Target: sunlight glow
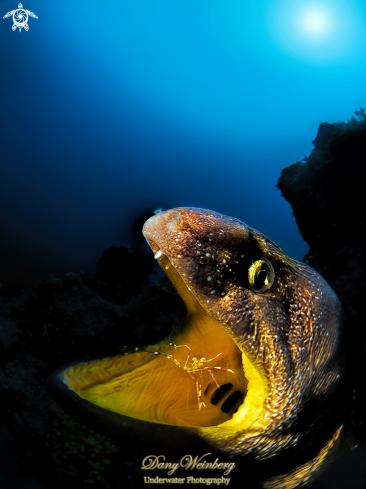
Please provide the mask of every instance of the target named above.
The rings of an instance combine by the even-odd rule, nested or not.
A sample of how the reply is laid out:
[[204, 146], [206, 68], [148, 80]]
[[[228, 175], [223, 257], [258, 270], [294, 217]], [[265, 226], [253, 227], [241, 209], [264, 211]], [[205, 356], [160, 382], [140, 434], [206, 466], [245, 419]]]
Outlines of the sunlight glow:
[[318, 11], [310, 11], [304, 14], [303, 23], [302, 21], [304, 27], [309, 33], [314, 34], [321, 34], [325, 32], [328, 28], [328, 24], [325, 13]]
[[313, 63], [331, 63], [350, 62], [356, 59], [361, 59], [365, 54], [365, 44], [364, 40], [365, 32], [364, 17], [361, 13], [361, 9], [356, 7], [358, 0], [271, 0], [267, 12], [268, 28], [276, 44], [289, 54], [297, 59]]

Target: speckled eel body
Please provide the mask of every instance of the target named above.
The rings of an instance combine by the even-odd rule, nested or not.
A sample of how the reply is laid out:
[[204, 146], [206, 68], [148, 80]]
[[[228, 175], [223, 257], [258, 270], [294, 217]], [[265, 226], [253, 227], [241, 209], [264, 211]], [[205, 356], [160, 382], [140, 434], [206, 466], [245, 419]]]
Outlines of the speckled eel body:
[[258, 461], [285, 460], [292, 453], [294, 462], [280, 483], [272, 482], [272, 487], [294, 487], [300, 480], [306, 481], [323, 460], [339, 433], [339, 426], [332, 416], [334, 400], [340, 391], [343, 365], [340, 349], [340, 335], [343, 318], [341, 305], [331, 288], [313, 269], [289, 258], [268, 238], [236, 219], [210, 211], [196, 208], [178, 208], [155, 215], [144, 224], [143, 233], [161, 266], [186, 305], [187, 315], [183, 323], [164, 341], [115, 357], [63, 367], [54, 374], [51, 383], [59, 395], [66, 392], [83, 401], [113, 413], [114, 419], [124, 420], [120, 428], [138, 432], [143, 425], [145, 433], [174, 433], [175, 444], [186, 436], [199, 441], [230, 458], [241, 457]]

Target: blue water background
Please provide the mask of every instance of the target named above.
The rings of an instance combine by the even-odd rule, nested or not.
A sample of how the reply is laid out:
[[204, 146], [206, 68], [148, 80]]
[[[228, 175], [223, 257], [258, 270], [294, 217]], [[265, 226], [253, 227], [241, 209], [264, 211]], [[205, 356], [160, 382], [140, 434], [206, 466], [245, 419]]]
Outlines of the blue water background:
[[[310, 154], [319, 123], [347, 121], [356, 109], [366, 106], [366, 2], [353, 0], [338, 0], [313, 2], [280, 0], [247, 1], [191, 0], [76, 1], [50, 2], [33, 0], [23, 4], [39, 18], [29, 18], [29, 31], [12, 31], [12, 18], [0, 19], [0, 283], [2, 270], [33, 264], [32, 272], [80, 270], [93, 271], [96, 260], [105, 248], [114, 244], [141, 245], [140, 230], [142, 221], [156, 209], [183, 206], [203, 207], [237, 217], [270, 237], [293, 258], [301, 259], [308, 248], [300, 236], [290, 208], [275, 187], [282, 169]], [[323, 7], [329, 26], [325, 34], [313, 33], [301, 23], [307, 9]], [[0, 1], [1, 17], [17, 7], [17, 1]]]

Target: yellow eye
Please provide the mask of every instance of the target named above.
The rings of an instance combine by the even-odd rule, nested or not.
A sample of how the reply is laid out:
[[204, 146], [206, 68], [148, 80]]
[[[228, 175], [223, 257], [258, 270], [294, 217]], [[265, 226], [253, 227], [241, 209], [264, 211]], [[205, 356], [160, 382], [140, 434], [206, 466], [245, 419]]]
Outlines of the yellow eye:
[[275, 276], [275, 272], [273, 267], [271, 263], [266, 259], [262, 259], [254, 262], [249, 268], [248, 273], [249, 285], [251, 289], [257, 292], [263, 292], [269, 289], [272, 285], [274, 281]]

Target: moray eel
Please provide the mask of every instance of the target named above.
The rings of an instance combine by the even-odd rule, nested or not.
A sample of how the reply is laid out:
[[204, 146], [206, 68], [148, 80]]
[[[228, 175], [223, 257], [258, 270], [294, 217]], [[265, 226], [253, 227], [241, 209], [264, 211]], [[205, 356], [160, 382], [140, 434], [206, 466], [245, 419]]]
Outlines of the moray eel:
[[161, 267], [185, 303], [187, 314], [183, 323], [164, 340], [154, 345], [136, 348], [115, 357], [61, 367], [50, 379], [51, 388], [58, 399], [69, 397], [69, 402], [82, 406], [83, 413], [93, 412], [94, 419], [109, 417], [110, 432], [121, 431], [146, 440], [156, 438], [168, 443], [174, 438], [175, 445], [199, 443], [229, 457], [241, 457], [259, 461], [288, 461], [291, 453], [292, 466], [277, 484], [274, 478], [266, 487], [295, 487], [300, 481], [306, 481], [321, 463], [339, 435], [339, 425], [332, 413], [336, 397], [340, 391], [343, 369], [340, 340], [343, 317], [341, 305], [331, 287], [313, 269], [289, 258], [272, 241], [239, 220], [207, 210], [192, 208], [178, 208], [152, 216], [144, 225], [143, 233]]

